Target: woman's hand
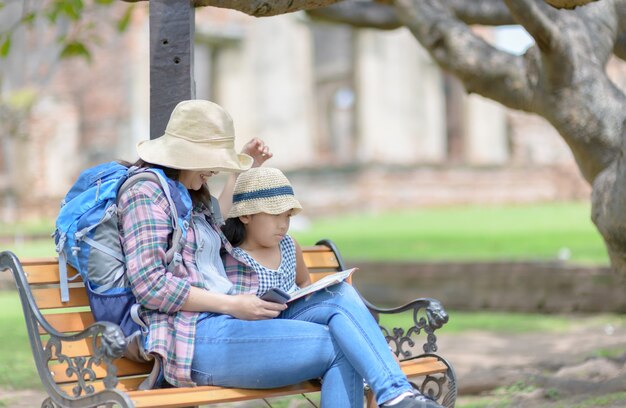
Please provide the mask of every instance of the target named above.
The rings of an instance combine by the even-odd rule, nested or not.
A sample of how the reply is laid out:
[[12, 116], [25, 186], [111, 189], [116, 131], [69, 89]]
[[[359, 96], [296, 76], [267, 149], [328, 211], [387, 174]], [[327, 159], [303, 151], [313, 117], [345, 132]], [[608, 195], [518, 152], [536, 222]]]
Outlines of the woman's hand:
[[283, 304], [265, 301], [252, 294], [230, 295], [230, 301], [227, 307], [226, 313], [236, 318], [243, 320], [261, 320], [275, 318], [288, 307]]
[[228, 295], [207, 290], [193, 286], [191, 286], [188, 297], [180, 310], [195, 312], [211, 312], [230, 315], [241, 320], [257, 320], [270, 319], [278, 316], [281, 312], [287, 308], [286, 305], [265, 301], [252, 294]]
[[[243, 146], [241, 153], [247, 154], [253, 158], [253, 163], [252, 167], [258, 167], [273, 156], [268, 147], [261, 139], [254, 138]], [[232, 199], [233, 191], [237, 175], [235, 173], [231, 173], [228, 177], [226, 182], [219, 197], [220, 210], [222, 214], [228, 214], [232, 205]]]
[[254, 138], [244, 145], [241, 152], [247, 154], [253, 158], [254, 160], [252, 167], [259, 167], [266, 161], [274, 155], [270, 151], [268, 146], [260, 139]]

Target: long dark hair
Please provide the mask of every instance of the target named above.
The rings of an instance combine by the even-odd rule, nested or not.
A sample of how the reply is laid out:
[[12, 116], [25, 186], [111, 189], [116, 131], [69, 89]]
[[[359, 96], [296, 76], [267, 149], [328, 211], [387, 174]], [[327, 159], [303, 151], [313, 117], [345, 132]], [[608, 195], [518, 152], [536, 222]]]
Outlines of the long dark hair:
[[[162, 170], [165, 175], [172, 180], [179, 181], [181, 170], [147, 162], [142, 159], [138, 159], [136, 162], [132, 163], [120, 160], [119, 163], [127, 167], [135, 166], [141, 168], [154, 168]], [[188, 190], [190, 194], [193, 204], [202, 204], [209, 206], [211, 201], [209, 189], [207, 185], [203, 184], [199, 190]]]
[[225, 236], [231, 244], [235, 247], [240, 245], [245, 240], [246, 234], [245, 226], [238, 217], [234, 218], [230, 218], [226, 220], [224, 225], [222, 226], [222, 230]]

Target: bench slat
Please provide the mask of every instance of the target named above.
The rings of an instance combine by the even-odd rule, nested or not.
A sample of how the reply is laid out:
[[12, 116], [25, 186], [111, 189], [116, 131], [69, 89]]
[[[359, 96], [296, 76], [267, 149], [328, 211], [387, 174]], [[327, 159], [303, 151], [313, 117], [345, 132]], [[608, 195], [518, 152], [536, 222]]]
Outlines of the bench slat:
[[[239, 389], [216, 387], [176, 388], [157, 390], [152, 390], [148, 393], [137, 391], [127, 392], [137, 407], [180, 407], [192, 405], [209, 404], [215, 402], [233, 402], [252, 399], [277, 397], [281, 396], [315, 392], [321, 391], [318, 381], [307, 381], [302, 383], [286, 387], [266, 390]], [[430, 357], [400, 363], [408, 377], [420, 376], [445, 372], [448, 368], [442, 363]]]
[[[59, 332], [63, 333], [74, 332], [78, 332], [82, 331], [94, 323], [94, 318], [90, 311], [85, 311], [81, 312], [64, 313], [52, 314], [46, 314], [45, 317], [48, 322]], [[48, 333], [39, 325], [39, 335]]]
[[[134, 376], [148, 374], [152, 368], [152, 364], [135, 362], [124, 358], [115, 360], [114, 364], [118, 370], [117, 374], [120, 379], [127, 376]], [[51, 364], [49, 367], [51, 373], [56, 383], [59, 384], [74, 382], [77, 380], [75, 375], [69, 376], [66, 374], [67, 364]], [[98, 366], [92, 366], [98, 380], [106, 377], [106, 371], [104, 367]]]
[[[333, 271], [325, 272], [321, 272], [309, 271], [310, 273], [311, 282], [313, 283], [321, 279], [326, 276], [337, 272]], [[346, 279], [346, 282], [352, 284], [352, 279], [353, 275], [352, 275]]]
[[[43, 258], [24, 261], [22, 265], [26, 273], [29, 284], [38, 284], [59, 283], [59, 271], [57, 258]], [[328, 247], [321, 246], [315, 246], [303, 247], [303, 257], [309, 269], [335, 269], [339, 267], [338, 262], [334, 254]], [[74, 276], [78, 272], [68, 264], [68, 276]]]
[[[60, 278], [58, 264], [56, 261], [52, 263], [40, 263], [23, 267], [26, 274], [27, 279], [30, 284], [41, 284], [58, 283]], [[72, 278], [74, 276], [78, 273], [75, 269], [68, 265], [68, 277]], [[80, 282], [80, 279], [76, 279], [75, 282]]]
[[30, 266], [35, 265], [39, 265], [46, 264], [44, 265], [53, 264], [58, 264], [58, 258], [56, 257], [43, 257], [39, 258], [31, 258], [21, 259], [20, 262], [21, 263], [23, 268], [25, 269]]
[[[130, 396], [137, 408], [142, 407], [184, 407], [215, 402], [228, 402], [281, 396], [313, 392], [318, 392], [320, 388], [316, 381], [309, 381], [294, 385], [280, 388], [260, 390], [216, 387], [207, 386], [188, 388], [171, 388], [146, 391], [135, 391], [145, 377], [137, 377], [121, 379], [117, 388]], [[67, 395], [72, 395], [72, 389], [76, 383], [69, 383], [59, 386]], [[105, 385], [100, 381], [92, 383], [96, 392], [103, 390]]]
[[308, 246], [304, 246], [302, 247], [303, 253], [324, 252], [328, 252], [332, 253], [332, 250], [328, 247], [324, 245], [312, 245]]
[[210, 404], [216, 402], [233, 402], [246, 400], [277, 397], [306, 393], [318, 392], [321, 389], [316, 381], [307, 381], [302, 383], [290, 386], [278, 388], [261, 390], [233, 388], [211, 387], [206, 386], [200, 387], [181, 389], [173, 389], [153, 390], [148, 393], [137, 391], [128, 393], [137, 408], [144, 407], [185, 407], [203, 404]]
[[[321, 389], [316, 381], [307, 381], [293, 386], [262, 390], [216, 387], [174, 388], [151, 390], [148, 397], [144, 391], [136, 391], [145, 376], [150, 370], [151, 366], [132, 362], [121, 358], [115, 365], [118, 366], [120, 381], [117, 388], [128, 393], [138, 406], [161, 406], [176, 407], [176, 402], [185, 401], [179, 406], [185, 406], [203, 403], [237, 401], [248, 399], [274, 397], [299, 393], [317, 392]], [[409, 377], [416, 377], [447, 372], [447, 365], [433, 357], [425, 357], [401, 362], [402, 371]], [[64, 374], [65, 366], [58, 364], [50, 367], [55, 379], [66, 392], [70, 393], [75, 383]], [[97, 391], [105, 389], [101, 381], [94, 381], [92, 384]], [[98, 378], [102, 378], [105, 374], [104, 370], [99, 367], [94, 367]], [[132, 376], [136, 376], [124, 378], [122, 376]], [[166, 398], [169, 394], [172, 398]]]
[[[120, 379], [117, 387], [116, 388], [124, 392], [129, 392], [137, 390], [137, 389], [141, 383], [145, 378], [145, 375], [140, 377], [124, 378]], [[69, 395], [73, 395], [72, 390], [76, 383], [74, 382], [60, 385], [59, 388], [63, 391]], [[105, 387], [102, 381], [95, 381], [90, 383], [94, 388], [95, 392], [103, 391]], [[145, 391], [135, 391], [140, 393]]]
[[305, 263], [309, 269], [323, 268], [330, 269], [335, 269], [339, 267], [336, 257], [331, 251], [327, 250], [324, 252], [321, 251], [317, 252], [303, 252], [303, 256]]
[[403, 361], [401, 363], [402, 371], [409, 377], [413, 377], [426, 375], [431, 374], [443, 373], [447, 372], [448, 368], [444, 363], [440, 361], [433, 357], [429, 358], [422, 358], [413, 360]]
[[68, 289], [70, 298], [68, 302], [61, 302], [60, 293], [60, 288], [39, 288], [33, 287], [32, 290], [33, 296], [40, 310], [73, 307], [88, 306], [89, 304], [86, 292], [84, 287], [77, 287]]
[[[81, 356], [88, 356], [93, 355], [93, 349], [92, 345], [93, 341], [91, 336], [87, 338], [72, 342], [63, 342], [62, 347], [62, 354], [71, 358]], [[45, 350], [47, 339], [42, 339], [42, 345]], [[53, 356], [52, 359], [56, 361], [56, 356]]]

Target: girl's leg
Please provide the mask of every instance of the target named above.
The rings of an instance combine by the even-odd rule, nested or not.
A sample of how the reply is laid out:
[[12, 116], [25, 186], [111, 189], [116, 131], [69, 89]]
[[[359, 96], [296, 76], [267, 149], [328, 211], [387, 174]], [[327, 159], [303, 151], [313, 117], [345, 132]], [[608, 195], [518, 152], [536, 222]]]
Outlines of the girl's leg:
[[322, 389], [322, 407], [363, 407], [363, 385], [362, 376], [356, 372], [332, 338], [326, 326], [304, 321], [276, 319], [256, 321], [246, 321], [235, 319], [229, 316], [221, 315], [207, 318], [199, 322], [196, 331], [194, 356], [192, 364], [192, 378], [198, 385], [214, 385], [230, 387], [257, 388], [270, 388], [284, 386], [315, 378], [323, 378]]
[[290, 306], [279, 316], [284, 319], [294, 319], [308, 321], [328, 326], [335, 341], [344, 353], [355, 369], [369, 384], [375, 393], [377, 402], [381, 404], [394, 398], [407, 391], [412, 391], [412, 387], [391, 353], [378, 325], [371, 315], [354, 288], [350, 284], [342, 283], [316, 292], [311, 295], [288, 304]]

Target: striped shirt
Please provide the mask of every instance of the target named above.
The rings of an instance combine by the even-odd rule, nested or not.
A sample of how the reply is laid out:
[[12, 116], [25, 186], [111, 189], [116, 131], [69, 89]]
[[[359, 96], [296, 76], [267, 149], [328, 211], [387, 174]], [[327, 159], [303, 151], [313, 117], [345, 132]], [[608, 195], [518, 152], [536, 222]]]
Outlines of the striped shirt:
[[[165, 379], [172, 385], [181, 387], [196, 385], [191, 379], [191, 372], [196, 324], [201, 313], [180, 310], [188, 297], [191, 286], [207, 288], [195, 262], [195, 255], [197, 248], [196, 236], [192, 225], [187, 231], [187, 238], [182, 250], [182, 263], [169, 272], [166, 267], [166, 252], [170, 245], [168, 241], [173, 230], [167, 198], [159, 185], [151, 181], [140, 181], [120, 196], [118, 206], [119, 210], [120, 236], [125, 254], [128, 278], [134, 294], [141, 307], [140, 315], [150, 329], [146, 339], [146, 351], [162, 356]], [[194, 213], [203, 212], [219, 235], [222, 242], [223, 257], [232, 265], [239, 264], [237, 268], [226, 268], [227, 276], [235, 285], [235, 293], [255, 293], [258, 282], [251, 269], [242, 264], [243, 260], [238, 257], [231, 256], [232, 248], [206, 208], [194, 208]], [[250, 276], [238, 276], [246, 273]]]

